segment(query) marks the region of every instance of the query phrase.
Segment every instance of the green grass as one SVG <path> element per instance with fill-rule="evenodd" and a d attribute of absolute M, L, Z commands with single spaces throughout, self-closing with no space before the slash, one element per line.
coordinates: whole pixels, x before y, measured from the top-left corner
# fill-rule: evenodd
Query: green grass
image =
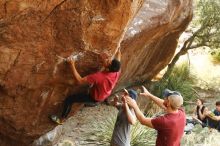
<path fill-rule="evenodd" d="M 93 141 L 93 143 L 100 143 L 102 145 L 109 145 L 111 140 L 111 138 L 113 131 L 116 119 L 116 114 L 115 112 L 111 112 L 107 117 L 106 115 L 106 119 L 101 121 L 95 121 L 91 123 L 91 125 L 92 131 L 91 129 L 89 133 L 88 133 L 86 137 L 87 137 L 87 141 Z M 92 134 L 92 138 L 91 136 Z"/>
<path fill-rule="evenodd" d="M 180 92 L 184 98 L 184 101 L 195 99 L 197 96 L 195 89 L 194 90 L 193 85 L 195 81 L 195 77 L 190 74 L 190 71 L 187 63 L 182 63 L 184 64 L 179 65 L 173 69 L 173 71 L 170 76 L 166 79 L 163 79 L 152 84 L 151 89 L 152 93 L 157 96 L 160 97 L 162 97 L 163 90 L 167 88 L 171 90 L 175 90 Z"/>
<path fill-rule="evenodd" d="M 212 50 L 210 54 L 212 60 L 214 64 L 220 64 L 220 50 L 214 49 L 216 50 Z"/>
<path fill-rule="evenodd" d="M 97 121 L 91 124 L 92 128 L 91 132 L 89 132 L 86 136 L 88 141 L 91 143 L 98 145 L 106 146 L 110 144 L 113 131 L 116 119 L 117 113 L 113 112 L 111 113 L 109 113 L 105 120 L 99 121 L 97 124 Z M 131 128 L 131 146 L 154 146 L 155 144 L 156 135 L 156 131 L 152 129 L 145 127 L 147 126 L 142 126 L 139 122 L 135 122 L 137 123 Z"/>
<path fill-rule="evenodd" d="M 138 122 L 133 126 L 132 125 L 131 134 L 131 146 L 153 146 L 155 145 L 156 137 L 156 132 L 155 130 L 142 125 Z"/>

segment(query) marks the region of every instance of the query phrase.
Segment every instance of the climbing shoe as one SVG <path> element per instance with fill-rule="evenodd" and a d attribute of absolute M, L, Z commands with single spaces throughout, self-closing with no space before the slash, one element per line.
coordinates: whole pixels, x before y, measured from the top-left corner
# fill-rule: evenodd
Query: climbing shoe
<path fill-rule="evenodd" d="M 61 119 L 57 116 L 55 115 L 51 115 L 49 118 L 54 122 L 60 125 L 64 124 L 63 123 Z"/>

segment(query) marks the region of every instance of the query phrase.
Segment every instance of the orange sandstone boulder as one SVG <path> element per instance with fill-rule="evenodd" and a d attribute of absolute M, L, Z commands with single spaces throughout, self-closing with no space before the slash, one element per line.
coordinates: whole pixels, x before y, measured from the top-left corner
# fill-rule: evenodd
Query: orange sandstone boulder
<path fill-rule="evenodd" d="M 167 0 L 163 1 L 159 0 L 92 0 L 55 0 L 51 1 L 45 0 L 18 0 L 8 1 L 0 1 L 0 146 L 21 145 L 21 146 L 30 145 L 36 139 L 56 126 L 48 119 L 48 115 L 60 111 L 62 107 L 62 102 L 67 95 L 71 93 L 75 93 L 85 88 L 76 85 L 71 73 L 69 66 L 62 60 L 71 55 L 78 55 L 77 68 L 82 76 L 95 72 L 101 67 L 100 54 L 107 53 L 111 58 L 119 47 L 122 52 L 122 73 L 116 89 L 139 82 L 146 80 L 150 80 L 162 69 L 167 65 L 174 55 L 180 34 L 184 31 L 191 20 L 192 16 L 192 0 Z M 81 106 L 75 104 L 73 111 L 77 111 Z"/>

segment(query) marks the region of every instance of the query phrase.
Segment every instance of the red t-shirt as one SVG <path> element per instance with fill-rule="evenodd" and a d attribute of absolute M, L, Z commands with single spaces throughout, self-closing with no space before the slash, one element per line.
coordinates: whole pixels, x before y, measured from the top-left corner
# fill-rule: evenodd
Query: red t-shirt
<path fill-rule="evenodd" d="M 104 72 L 99 72 L 89 75 L 86 77 L 89 84 L 92 84 L 92 87 L 90 91 L 90 95 L 98 102 L 103 101 L 110 95 L 117 82 L 119 78 L 120 72 L 108 72 L 102 71 Z"/>
<path fill-rule="evenodd" d="M 163 116 L 152 119 L 152 121 L 151 121 L 154 128 L 155 129 L 156 129 L 158 133 L 157 134 L 156 146 L 180 146 L 181 137 L 183 136 L 185 124 L 186 124 L 186 118 L 185 113 L 183 109 L 179 109 L 178 112 L 179 113 L 170 113 Z"/>

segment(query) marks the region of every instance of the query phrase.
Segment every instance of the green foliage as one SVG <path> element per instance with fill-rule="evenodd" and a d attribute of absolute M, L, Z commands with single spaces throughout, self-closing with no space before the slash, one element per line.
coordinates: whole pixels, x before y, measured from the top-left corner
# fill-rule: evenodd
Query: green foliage
<path fill-rule="evenodd" d="M 171 90 L 175 90 L 180 92 L 184 98 L 185 102 L 187 100 L 195 99 L 196 97 L 196 93 L 193 87 L 194 79 L 194 77 L 190 74 L 188 65 L 187 63 L 183 63 L 183 64 L 176 67 L 175 66 L 172 72 L 167 79 L 163 79 L 155 83 L 151 89 L 154 95 L 159 96 L 157 97 L 162 97 L 163 90 L 167 88 Z"/>
<path fill-rule="evenodd" d="M 180 56 L 185 55 L 188 51 L 189 50 L 199 48 L 204 48 L 208 47 L 211 49 L 220 49 L 220 10 L 220 1 L 218 0 L 195 0 L 196 4 L 194 12 L 194 17 L 191 24 L 187 29 L 185 32 L 185 37 L 186 35 L 185 41 L 181 46 L 180 51 L 176 54 L 171 62 L 168 66 L 167 72 L 165 73 L 164 78 L 168 78 L 171 73 L 177 61 L 179 60 Z"/>
<path fill-rule="evenodd" d="M 109 114 L 105 120 L 100 121 L 99 120 L 97 125 L 97 121 L 91 124 L 92 129 L 91 132 L 89 132 L 87 137 L 87 141 L 94 141 L 96 143 L 100 143 L 102 145 L 109 145 L 111 141 L 112 134 L 113 132 L 116 119 L 116 117 L 117 113 L 115 112 L 111 112 L 113 113 L 109 113 Z M 88 139 L 88 137 L 89 137 L 91 138 Z M 92 138 L 91 136 L 92 134 Z"/>
<path fill-rule="evenodd" d="M 214 50 L 212 50 L 210 54 L 211 54 L 211 58 L 213 62 L 213 63 L 218 64 L 220 64 L 220 50 L 216 49 Z"/>
<path fill-rule="evenodd" d="M 155 145 L 156 137 L 156 131 L 140 124 L 138 121 L 132 128 L 131 131 L 131 146 L 153 146 Z"/>
<path fill-rule="evenodd" d="M 89 140 L 87 137 L 87 141 L 94 141 L 92 142 L 103 146 L 104 145 L 109 146 L 114 128 L 117 113 L 110 113 L 106 119 L 102 121 L 100 121 L 97 125 L 97 122 L 92 123 L 92 132 L 89 132 L 86 137 L 90 136 Z M 156 131 L 152 129 L 145 127 L 147 126 L 142 126 L 139 122 L 135 122 L 137 123 L 131 128 L 131 146 L 144 146 L 142 145 L 149 146 L 153 146 L 155 145 L 156 137 Z M 91 136 L 92 134 L 92 138 Z"/>
<path fill-rule="evenodd" d="M 196 2 L 196 3 L 195 16 L 190 27 L 190 28 L 192 31 L 192 33 L 195 37 L 192 46 L 196 46 L 200 47 L 203 46 L 207 46 L 211 48 L 212 49 L 219 49 L 220 47 L 220 39 L 219 41 L 220 33 L 220 1 L 218 0 L 200 0 Z"/>

